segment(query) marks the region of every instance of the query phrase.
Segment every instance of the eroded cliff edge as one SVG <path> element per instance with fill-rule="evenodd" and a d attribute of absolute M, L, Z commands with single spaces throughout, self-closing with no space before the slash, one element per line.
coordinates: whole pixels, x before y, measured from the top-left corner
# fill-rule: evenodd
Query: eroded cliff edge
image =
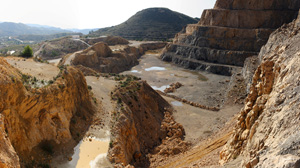
<path fill-rule="evenodd" d="M 300 111 L 299 110 L 300 104 L 299 100 L 300 96 L 300 78 L 299 74 L 300 70 L 299 66 L 300 62 L 299 43 L 300 18 L 298 15 L 298 19 L 286 25 L 284 25 L 273 33 L 271 35 L 268 42 L 261 50 L 259 57 L 260 64 L 253 77 L 249 95 L 246 100 L 245 106 L 240 113 L 238 120 L 231 138 L 220 154 L 221 159 L 221 163 L 234 159 L 240 155 L 244 156 L 243 166 L 248 168 L 257 167 L 295 167 L 299 166 L 300 159 L 299 122 Z"/>
<path fill-rule="evenodd" d="M 214 9 L 204 10 L 204 11 L 198 24 L 189 24 L 182 32 L 178 33 L 174 39 L 173 43 L 167 46 L 164 52 L 161 56 L 162 60 L 174 63 L 193 70 L 204 70 L 223 75 L 231 75 L 243 65 L 246 58 L 255 55 L 257 55 L 261 48 L 267 41 L 272 32 L 283 24 L 291 22 L 297 15 L 298 10 L 300 6 L 300 2 L 296 0 L 287 1 L 283 0 L 276 1 L 274 0 L 263 1 L 255 0 L 248 1 L 242 0 L 217 0 Z"/>
<path fill-rule="evenodd" d="M 47 156 L 56 146 L 65 144 L 73 140 L 74 134 L 76 135 L 75 130 L 81 125 L 85 125 L 84 122 L 88 123 L 88 119 L 93 111 L 89 93 L 85 79 L 82 73 L 78 70 L 72 67 L 64 68 L 57 77 L 53 84 L 39 88 L 24 87 L 24 84 L 26 76 L 21 73 L 10 65 L 3 59 L 0 59 L 0 68 L 1 72 L 0 79 L 0 94 L 0 109 L 4 123 L 5 133 L 6 131 L 9 140 L 20 158 L 22 164 L 31 164 L 32 159 L 38 162 L 46 159 L 42 156 Z M 76 126 L 73 122 L 77 122 Z"/>
<path fill-rule="evenodd" d="M 117 102 L 116 110 L 112 114 L 112 119 L 111 142 L 108 157 L 111 162 L 116 164 L 115 167 L 122 167 L 128 165 L 132 165 L 136 167 L 150 167 L 150 155 L 160 155 L 160 157 L 164 157 L 166 155 L 175 155 L 188 149 L 190 144 L 184 141 L 183 141 L 185 133 L 182 125 L 176 122 L 172 116 L 172 108 L 166 100 L 165 100 L 144 81 L 140 81 L 131 76 L 127 76 L 126 81 L 121 84 L 112 94 L 112 98 L 116 100 Z M 167 145 L 172 143 L 171 148 Z"/>

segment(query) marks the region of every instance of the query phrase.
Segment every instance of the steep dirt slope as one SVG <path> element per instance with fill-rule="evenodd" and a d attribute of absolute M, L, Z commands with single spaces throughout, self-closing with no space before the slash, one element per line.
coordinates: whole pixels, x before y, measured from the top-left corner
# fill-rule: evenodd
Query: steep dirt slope
<path fill-rule="evenodd" d="M 299 32 L 300 28 L 300 18 L 298 15 L 298 19 L 288 25 L 284 25 L 273 33 L 268 42 L 261 50 L 259 57 L 260 64 L 254 75 L 249 94 L 246 100 L 246 103 L 240 114 L 232 136 L 221 153 L 221 163 L 227 162 L 242 154 L 245 158 L 243 164 L 246 168 L 259 167 L 299 167 L 300 157 L 300 149 L 299 133 L 300 124 L 299 120 L 300 112 L 299 110 L 300 104 L 299 100 L 300 96 L 300 77 L 299 73 L 300 55 L 299 51 L 300 43 L 300 36 Z"/>

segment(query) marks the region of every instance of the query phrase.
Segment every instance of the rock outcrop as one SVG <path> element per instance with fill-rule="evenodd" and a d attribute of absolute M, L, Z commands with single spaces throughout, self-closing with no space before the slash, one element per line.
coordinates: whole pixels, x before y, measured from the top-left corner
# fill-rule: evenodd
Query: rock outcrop
<path fill-rule="evenodd" d="M 163 91 L 166 93 L 172 93 L 176 91 L 176 89 L 177 89 L 183 86 L 180 82 L 175 82 L 177 83 L 173 83 L 170 85 L 171 86 L 167 88 Z"/>
<path fill-rule="evenodd" d="M 99 42 L 92 46 L 81 52 L 75 53 L 75 55 L 72 61 L 71 60 L 71 65 L 80 65 L 91 68 L 98 72 L 107 73 L 118 73 L 129 69 L 133 66 L 138 64 L 138 58 L 143 54 L 143 50 L 140 50 L 134 47 L 127 46 L 124 50 L 116 51 L 113 52 L 106 43 Z"/>
<path fill-rule="evenodd" d="M 90 46 L 86 43 L 78 39 L 74 39 L 70 37 L 62 37 L 64 38 L 60 38 L 48 41 L 43 42 L 40 44 L 40 48 L 34 53 L 34 56 L 40 58 L 44 60 L 48 60 L 61 58 L 65 55 L 71 53 L 85 49 Z"/>
<path fill-rule="evenodd" d="M 35 149 L 42 149 L 46 146 L 44 149 L 51 151 L 57 145 L 66 143 L 73 139 L 74 132 L 71 131 L 73 127 L 71 121 L 72 120 L 78 123 L 76 116 L 80 116 L 88 120 L 88 117 L 93 111 L 88 89 L 83 74 L 78 70 L 72 67 L 69 67 L 62 71 L 54 83 L 48 86 L 36 89 L 36 88 L 25 87 L 23 84 L 24 75 L 7 63 L 4 59 L 0 59 L 0 111 L 5 124 L 4 123 L 5 130 L 11 143 L 21 159 L 25 163 L 33 158 L 37 160 L 36 156 L 31 155 Z M 39 152 L 37 157 L 41 159 L 42 152 Z M 1 144 L 1 151 L 6 150 Z M 13 156 L 11 159 L 17 160 Z"/>
<path fill-rule="evenodd" d="M 231 75 L 236 70 L 238 66 L 243 66 L 245 59 L 250 56 L 257 55 L 261 47 L 266 43 L 271 32 L 285 23 L 288 23 L 294 19 L 297 15 L 297 11 L 300 6 L 300 2 L 296 0 L 284 1 L 286 0 L 269 0 L 265 1 L 253 0 L 249 1 L 241 0 L 217 0 L 214 9 L 204 10 L 204 11 L 198 24 L 190 24 L 181 32 L 176 35 L 173 44 L 168 45 L 161 56 L 162 60 L 178 64 L 186 68 L 198 70 L 205 70 L 214 73 L 225 75 Z"/>
<path fill-rule="evenodd" d="M 242 70 L 242 76 L 243 76 L 246 87 L 246 90 L 248 94 L 250 91 L 250 89 L 252 81 L 252 77 L 253 77 L 256 70 L 259 65 L 259 60 L 257 56 L 253 56 L 246 58 L 246 59 L 244 63 L 244 66 Z"/>
<path fill-rule="evenodd" d="M 167 137 L 171 139 L 183 140 L 184 130 L 182 126 L 174 121 L 169 111 L 172 111 L 170 105 L 144 81 L 132 81 L 128 83 L 131 80 L 127 80 L 120 86 L 112 96 L 118 103 L 116 112 L 112 115 L 113 120 L 112 133 L 112 141 L 108 156 L 111 162 L 125 166 L 129 164 L 139 167 L 146 167 L 150 165 L 149 160 L 145 155 L 151 152 L 154 152 L 154 148 L 162 143 L 163 139 Z M 182 150 L 179 146 L 176 151 L 162 147 L 155 149 L 156 153 L 162 152 L 160 153 L 178 154 Z"/>
<path fill-rule="evenodd" d="M 299 167 L 300 159 L 300 142 L 299 138 L 300 134 L 300 124 L 299 119 L 300 113 L 299 109 L 300 105 L 300 66 L 300 54 L 299 49 L 300 45 L 300 14 L 298 19 L 287 25 L 286 24 L 272 33 L 267 44 L 261 50 L 259 54 L 259 60 L 260 64 L 253 77 L 249 95 L 246 100 L 245 106 L 241 111 L 231 139 L 227 143 L 220 154 L 221 159 L 221 163 L 234 159 L 240 155 L 244 156 L 243 166 L 248 168 L 259 167 Z M 284 1 L 288 3 L 281 7 L 293 7 L 293 2 L 298 4 L 300 1 Z M 265 6 L 261 6 L 263 9 Z"/>
<path fill-rule="evenodd" d="M 8 137 L 6 131 L 5 133 L 4 118 L 1 113 L 0 115 L 0 167 L 3 168 L 20 168 L 19 158 Z"/>
<path fill-rule="evenodd" d="M 90 68 L 98 72 L 107 73 L 119 73 L 129 69 L 138 64 L 138 59 L 142 55 L 148 50 L 154 50 L 162 48 L 167 44 L 163 42 L 144 43 L 137 45 L 139 46 L 134 46 L 122 45 L 121 49 L 119 49 L 112 51 L 107 43 L 99 42 L 88 48 L 82 51 L 76 52 L 71 55 L 64 57 L 60 64 L 68 64 L 69 61 L 71 65 L 80 66 L 78 65 L 85 67 Z"/>

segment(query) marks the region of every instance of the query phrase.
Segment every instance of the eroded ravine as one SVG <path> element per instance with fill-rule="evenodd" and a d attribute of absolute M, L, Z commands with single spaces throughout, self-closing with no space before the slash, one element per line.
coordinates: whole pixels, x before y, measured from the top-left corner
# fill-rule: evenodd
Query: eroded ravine
<path fill-rule="evenodd" d="M 111 79 L 102 77 L 86 76 L 86 80 L 89 87 L 93 94 L 92 99 L 98 103 L 98 107 L 97 111 L 94 116 L 93 121 L 87 132 L 84 137 L 77 145 L 74 149 L 74 153 L 69 157 L 70 159 L 61 158 L 61 155 L 54 161 L 53 166 L 59 168 L 74 168 L 72 167 L 80 168 L 84 168 L 109 167 L 113 167 L 106 158 L 109 146 L 110 140 L 110 123 L 111 113 L 114 109 L 114 102 L 111 101 L 110 93 L 115 88 L 116 82 Z"/>
<path fill-rule="evenodd" d="M 114 80 L 102 77 L 86 76 L 86 81 L 91 94 L 92 100 L 96 106 L 96 111 L 93 115 L 92 121 L 87 131 L 85 131 L 83 136 L 77 131 L 76 137 L 77 136 L 82 138 L 77 145 L 73 142 L 66 146 L 62 147 L 62 149 L 64 152 L 53 155 L 54 157 L 50 163 L 52 167 L 65 168 L 71 168 L 78 167 L 82 168 L 87 167 L 111 167 L 111 165 L 106 158 L 109 146 L 110 138 L 110 120 L 111 112 L 114 108 L 113 102 L 111 102 L 110 93 L 114 88 L 116 83 Z M 51 64 L 42 63 L 36 62 L 30 59 L 25 59 L 10 57 L 8 57 L 7 60 L 11 65 L 16 67 L 23 73 L 37 78 L 37 81 L 44 81 L 43 84 L 47 84 L 49 80 L 54 80 L 54 79 L 60 71 L 59 68 Z M 76 120 L 72 120 L 71 122 L 76 122 Z M 74 149 L 71 148 L 75 145 Z M 37 85 L 33 87 L 37 87 Z"/>

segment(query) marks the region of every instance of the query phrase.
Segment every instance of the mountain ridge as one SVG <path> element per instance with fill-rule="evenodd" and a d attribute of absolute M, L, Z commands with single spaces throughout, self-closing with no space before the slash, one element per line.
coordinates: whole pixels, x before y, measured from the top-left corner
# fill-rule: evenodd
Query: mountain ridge
<path fill-rule="evenodd" d="M 193 18 L 178 12 L 173 11 L 167 8 L 148 8 L 138 12 L 134 15 L 124 22 L 118 25 L 110 27 L 103 28 L 96 31 L 90 33 L 89 36 L 98 36 L 109 35 L 120 36 L 124 38 L 130 39 L 141 40 L 164 40 L 175 37 L 173 36 L 184 28 L 188 24 L 195 23 L 199 22 Z"/>
<path fill-rule="evenodd" d="M 28 34 L 35 35 L 48 35 L 53 34 L 71 32 L 69 31 L 58 28 L 50 27 L 49 28 L 43 27 L 34 27 L 21 23 L 7 22 L 3 22 L 1 23 L 0 24 L 0 37 L 9 36 L 28 35 Z"/>

